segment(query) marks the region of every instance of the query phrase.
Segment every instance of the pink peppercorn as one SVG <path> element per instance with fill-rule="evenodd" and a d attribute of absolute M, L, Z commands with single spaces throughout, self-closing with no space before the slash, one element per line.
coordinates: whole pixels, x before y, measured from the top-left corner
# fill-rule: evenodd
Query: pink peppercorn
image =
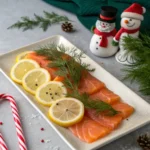
<path fill-rule="evenodd" d="M 44 128 L 41 128 L 41 131 L 44 131 Z"/>
<path fill-rule="evenodd" d="M 41 142 L 44 143 L 44 140 L 42 138 Z"/>

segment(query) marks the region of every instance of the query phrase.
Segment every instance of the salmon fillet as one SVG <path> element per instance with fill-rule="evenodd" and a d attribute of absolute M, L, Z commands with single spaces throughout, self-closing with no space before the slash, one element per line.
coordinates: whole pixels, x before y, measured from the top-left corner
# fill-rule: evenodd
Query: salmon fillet
<path fill-rule="evenodd" d="M 128 117 L 134 112 L 134 108 L 126 103 L 120 102 L 116 103 L 111 106 L 116 110 L 119 111 L 124 119 Z"/>
<path fill-rule="evenodd" d="M 25 58 L 27 59 L 31 59 L 36 61 L 40 66 L 43 66 L 43 62 L 45 65 L 45 62 L 49 62 L 48 61 L 45 56 L 41 56 L 36 54 L 36 52 L 31 52 L 33 53 L 28 53 Z"/>
<path fill-rule="evenodd" d="M 86 142 L 85 138 L 84 137 L 84 133 L 82 129 L 83 125 L 83 121 L 80 122 L 76 124 L 77 137 L 82 141 Z"/>
<path fill-rule="evenodd" d="M 62 76 L 56 76 L 54 79 L 54 81 L 63 82 L 65 78 Z"/>
<path fill-rule="evenodd" d="M 45 69 L 50 73 L 52 81 L 57 75 L 55 74 L 58 69 L 56 68 L 49 68 L 48 65 L 49 64 L 52 62 L 48 60 L 47 59 L 45 56 L 41 56 L 37 55 L 34 51 L 33 53 L 26 54 L 28 55 L 24 58 L 29 59 L 31 59 L 36 61 L 40 66 L 41 67 Z"/>
<path fill-rule="evenodd" d="M 70 131 L 76 136 L 77 136 L 76 124 L 70 127 L 69 128 Z"/>
<path fill-rule="evenodd" d="M 96 92 L 106 86 L 105 85 L 105 84 L 93 76 L 89 73 L 86 73 L 86 75 L 83 75 L 80 82 L 79 87 L 78 89 L 80 93 L 84 93 L 91 94 L 96 93 Z"/>
<path fill-rule="evenodd" d="M 101 89 L 97 92 L 91 95 L 90 97 L 93 99 L 100 100 L 105 102 L 109 104 L 113 104 L 119 101 L 120 99 L 120 97 L 111 91 L 107 88 L 103 88 Z"/>
<path fill-rule="evenodd" d="M 110 129 L 111 130 L 113 130 L 117 128 L 121 123 L 123 119 L 122 115 L 121 114 L 117 114 L 114 116 L 106 116 L 105 114 L 101 113 L 97 114 L 95 110 L 89 109 L 87 110 L 86 111 L 86 115 L 92 119 L 97 122 L 101 125 Z"/>
<path fill-rule="evenodd" d="M 82 121 L 74 126 L 70 127 L 69 129 L 74 132 L 74 131 L 77 132 L 77 135 L 79 139 L 88 143 L 90 143 L 95 141 L 107 135 L 111 132 L 111 130 L 103 126 L 102 126 L 98 123 L 91 119 L 87 117 L 84 117 Z"/>
<path fill-rule="evenodd" d="M 47 60 L 45 61 L 45 65 L 43 62 L 43 65 L 41 67 L 47 70 L 51 76 L 52 81 L 53 80 L 57 77 L 56 72 L 58 69 L 59 68 L 52 68 L 48 67 L 48 63 L 49 64 L 52 62 L 50 61 L 46 62 Z"/>

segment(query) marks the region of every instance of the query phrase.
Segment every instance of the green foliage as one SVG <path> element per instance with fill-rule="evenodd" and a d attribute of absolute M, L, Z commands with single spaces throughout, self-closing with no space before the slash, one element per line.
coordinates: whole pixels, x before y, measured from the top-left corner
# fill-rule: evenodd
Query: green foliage
<path fill-rule="evenodd" d="M 112 116 L 117 114 L 118 112 L 112 108 L 112 106 L 102 101 L 95 99 L 91 99 L 88 94 L 84 93 L 83 94 L 79 94 L 79 92 L 74 90 L 71 94 L 68 94 L 69 97 L 73 97 L 78 99 L 84 104 L 85 108 L 94 109 L 95 109 L 97 113 L 101 112 L 105 112 L 106 115 L 112 115 Z"/>
<path fill-rule="evenodd" d="M 123 70 L 127 73 L 124 79 L 130 79 L 132 83 L 134 81 L 135 81 L 139 83 L 140 87 L 140 91 L 144 94 L 146 95 L 150 95 L 150 36 L 147 34 L 140 34 L 140 38 L 136 39 L 129 36 L 124 38 L 124 45 L 126 50 L 127 48 L 127 52 L 131 52 L 134 54 L 133 56 L 136 61 L 134 64 L 130 65 L 126 66 L 128 67 Z"/>
<path fill-rule="evenodd" d="M 49 64 L 49 67 L 59 68 L 56 74 L 65 78 L 63 82 L 66 87 L 67 88 L 71 90 L 73 92 L 71 92 L 67 95 L 78 99 L 84 104 L 85 108 L 89 108 L 94 109 L 98 112 L 107 111 L 107 114 L 111 115 L 115 115 L 117 112 L 108 104 L 104 102 L 100 101 L 92 100 L 89 96 L 88 94 L 84 93 L 85 94 L 81 94 L 78 92 L 78 88 L 81 78 L 82 77 L 84 72 L 90 71 L 94 71 L 94 69 L 89 69 L 90 65 L 85 63 L 83 63 L 81 59 L 84 57 L 84 53 L 82 52 L 78 52 L 77 49 L 73 48 L 74 49 L 68 49 L 61 45 L 62 46 L 56 47 L 55 45 L 51 45 L 38 49 L 40 50 L 36 50 L 36 52 L 38 55 L 42 55 L 48 57 L 46 58 L 53 61 Z M 68 53 L 70 56 L 66 58 L 62 56 L 69 56 L 63 53 Z"/>
<path fill-rule="evenodd" d="M 112 43 L 113 46 L 118 46 L 119 44 L 119 43 L 113 40 Z"/>
<path fill-rule="evenodd" d="M 21 20 L 17 22 L 9 27 L 7 28 L 9 29 L 16 28 L 20 29 L 20 28 L 24 29 L 22 30 L 25 31 L 29 29 L 32 29 L 38 26 L 44 30 L 42 31 L 46 31 L 50 25 L 51 26 L 52 24 L 68 21 L 70 20 L 65 16 L 62 16 L 57 14 L 53 12 L 51 13 L 44 11 L 44 17 L 40 16 L 36 14 L 34 14 L 34 19 L 29 19 L 31 18 L 24 16 L 26 17 L 21 17 Z"/>
<path fill-rule="evenodd" d="M 58 52 L 58 47 L 56 45 L 52 44 L 50 45 L 46 45 L 41 47 L 37 50 L 36 51 L 37 54 L 40 55 L 48 57 L 46 58 L 48 59 L 54 61 L 52 60 L 56 60 L 60 58 L 61 58 L 61 57 L 65 52 L 66 54 L 67 49 L 66 49 L 62 47 L 60 52 L 59 50 Z"/>
<path fill-rule="evenodd" d="M 95 26 L 92 26 L 91 28 L 91 32 L 94 33 Z"/>

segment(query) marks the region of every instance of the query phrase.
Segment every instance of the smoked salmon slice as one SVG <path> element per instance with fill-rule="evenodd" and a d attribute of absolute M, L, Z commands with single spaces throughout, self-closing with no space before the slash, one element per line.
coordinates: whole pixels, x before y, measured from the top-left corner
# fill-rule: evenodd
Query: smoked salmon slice
<path fill-rule="evenodd" d="M 70 131 L 76 136 L 77 136 L 76 124 L 70 127 L 69 128 Z"/>
<path fill-rule="evenodd" d="M 111 106 L 116 110 L 120 112 L 124 119 L 128 117 L 134 112 L 134 108 L 126 103 L 120 102 L 116 103 Z"/>
<path fill-rule="evenodd" d="M 69 128 L 70 129 L 74 132 L 74 131 L 77 132 L 77 135 L 80 140 L 81 138 L 81 140 L 86 142 L 89 143 L 93 142 L 107 135 L 112 131 L 107 128 L 103 126 L 102 126 L 98 123 L 91 119 L 87 117 L 84 117 L 82 121 L 75 125 Z"/>
<path fill-rule="evenodd" d="M 95 110 L 89 109 L 87 110 L 86 111 L 86 115 L 88 116 L 92 119 L 97 122 L 101 125 L 110 129 L 111 130 L 113 130 L 117 128 L 121 123 L 123 119 L 122 115 L 121 114 L 117 114 L 114 116 L 109 116 L 105 114 L 101 113 L 97 114 Z"/>
<path fill-rule="evenodd" d="M 109 104 L 113 104 L 120 100 L 120 97 L 116 94 L 111 91 L 107 88 L 102 88 L 104 89 L 101 89 L 97 92 L 91 95 L 90 97 L 93 99 L 100 100 L 105 102 Z"/>
<path fill-rule="evenodd" d="M 46 63 L 48 62 L 48 61 L 45 56 L 41 56 L 36 54 L 36 52 L 31 52 L 33 53 L 28 53 L 25 58 L 27 59 L 31 59 L 36 61 L 40 66 L 42 66 Z"/>
<path fill-rule="evenodd" d="M 57 75 L 56 74 L 56 71 L 59 69 L 55 68 L 49 68 L 48 65 L 49 64 L 52 62 L 48 60 L 47 59 L 45 56 L 41 56 L 37 55 L 34 51 L 33 53 L 26 54 L 28 55 L 24 58 L 29 59 L 31 59 L 36 61 L 40 66 L 41 67 L 45 69 L 50 73 L 52 81 Z"/>
<path fill-rule="evenodd" d="M 105 84 L 93 76 L 89 73 L 84 74 L 86 75 L 82 75 L 82 77 L 80 81 L 80 83 L 78 89 L 80 93 L 84 93 L 91 94 L 95 93 L 99 90 L 105 87 Z"/>
<path fill-rule="evenodd" d="M 76 127 L 77 135 L 80 140 L 86 142 L 85 138 L 84 137 L 84 133 L 82 129 L 83 125 L 83 122 L 85 121 L 82 121 L 78 123 L 77 122 Z"/>
<path fill-rule="evenodd" d="M 109 134 L 111 130 L 110 130 L 107 128 L 98 124 L 98 123 L 93 120 L 86 120 L 88 121 L 84 121 L 82 128 L 84 136 L 85 141 L 88 143 L 94 142 L 95 141 Z"/>
<path fill-rule="evenodd" d="M 62 76 L 57 76 L 54 78 L 54 82 L 55 81 L 63 82 L 65 78 Z"/>

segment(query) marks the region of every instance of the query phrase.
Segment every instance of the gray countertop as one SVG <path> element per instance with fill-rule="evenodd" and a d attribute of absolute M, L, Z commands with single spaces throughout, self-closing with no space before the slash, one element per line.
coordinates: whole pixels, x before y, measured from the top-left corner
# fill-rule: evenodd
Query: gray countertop
<path fill-rule="evenodd" d="M 109 72 L 121 81 L 124 75 L 124 74 L 121 70 L 124 66 L 117 63 L 114 57 L 106 58 L 99 58 L 91 54 L 89 50 L 89 43 L 92 36 L 92 33 L 85 28 L 78 20 L 75 15 L 60 9 L 47 4 L 41 0 L 0 0 L 0 54 L 8 52 L 12 50 L 48 37 L 54 35 L 61 35 L 68 39 L 75 45 L 79 48 L 83 50 L 93 59 Z M 16 92 L 12 89 L 9 93 L 14 95 L 16 97 L 22 99 L 22 102 L 19 102 L 20 113 L 27 142 L 28 146 L 28 150 L 71 150 L 61 139 L 55 132 L 38 113 L 29 103 Z M 33 17 L 34 13 L 42 15 L 43 10 L 54 12 L 68 16 L 70 20 L 74 20 L 73 25 L 77 32 L 70 33 L 66 33 L 61 30 L 60 24 L 53 25 L 45 32 L 38 28 L 24 32 L 21 30 L 14 29 L 9 31 L 7 28 L 8 27 L 20 19 L 21 16 L 26 16 Z M 5 124 L 2 126 L 0 126 L 0 130 L 4 135 L 5 140 L 6 140 L 10 150 L 17 150 L 17 144 L 16 134 L 12 118 L 12 115 L 8 104 L 4 103 L 5 104 L 0 105 L 0 120 Z M 101 148 L 101 150 L 140 150 L 136 142 L 136 139 L 139 134 L 148 132 L 150 129 L 149 124 L 145 126 Z M 150 99 L 149 97 L 143 96 L 138 91 L 138 86 L 127 81 L 123 81 L 126 85 L 148 102 Z M 8 92 L 7 85 L 10 83 L 0 81 L 4 86 L 0 86 L 0 92 Z M 41 139 L 45 139 L 45 143 L 40 143 Z M 39 129 L 43 127 L 45 129 L 43 132 Z M 1 75 L 0 79 L 2 79 Z"/>

